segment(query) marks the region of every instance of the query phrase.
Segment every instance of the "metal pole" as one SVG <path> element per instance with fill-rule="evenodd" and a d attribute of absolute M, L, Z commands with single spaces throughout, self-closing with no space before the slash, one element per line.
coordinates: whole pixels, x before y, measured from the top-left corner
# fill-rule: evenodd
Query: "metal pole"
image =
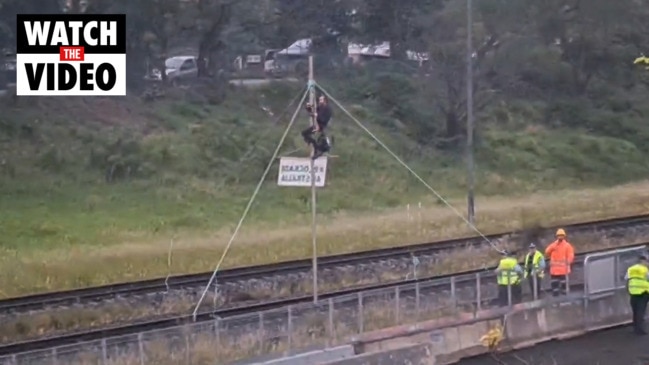
<path fill-rule="evenodd" d="M 313 57 L 314 56 L 310 55 L 308 61 L 309 72 L 308 77 L 309 78 L 308 82 L 309 88 L 310 86 L 309 93 L 310 91 L 309 98 L 309 102 L 315 109 L 315 83 L 314 74 Z M 315 126 L 316 120 L 315 116 L 314 118 L 313 116 L 311 122 L 313 126 Z"/>
<path fill-rule="evenodd" d="M 467 180 L 468 190 L 467 195 L 468 215 L 468 219 L 471 224 L 475 224 L 474 188 L 475 173 L 474 160 L 474 151 L 473 147 L 474 139 L 474 122 L 473 99 L 473 43 L 472 34 L 473 30 L 472 9 L 472 0 L 467 0 L 467 69 L 466 73 L 467 83 L 467 149 L 467 165 L 468 173 Z"/>
<path fill-rule="evenodd" d="M 313 298 L 313 302 L 317 304 L 318 298 L 318 284 L 317 261 L 317 219 L 316 183 L 315 160 L 311 158 L 311 197 L 312 219 L 312 256 Z M 316 110 L 315 101 L 315 84 L 314 75 L 313 58 L 312 54 L 309 58 L 309 74 L 310 96 L 309 94 L 310 103 L 314 111 Z M 316 118 L 314 115 L 311 121 L 314 127 L 316 124 Z M 315 153 L 315 149 L 312 145 L 312 158 Z"/>
<path fill-rule="evenodd" d="M 311 158 L 311 188 L 312 194 L 311 198 L 312 214 L 312 260 L 313 282 L 313 302 L 316 303 L 318 302 L 318 268 L 317 255 L 318 257 L 317 248 L 317 229 L 316 218 L 317 214 L 316 203 L 316 186 L 315 181 L 316 177 L 315 168 L 315 161 Z"/>

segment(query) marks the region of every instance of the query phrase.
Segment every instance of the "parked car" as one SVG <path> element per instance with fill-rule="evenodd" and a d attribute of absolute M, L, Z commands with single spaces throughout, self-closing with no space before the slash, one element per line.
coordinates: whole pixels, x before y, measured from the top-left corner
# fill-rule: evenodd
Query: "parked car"
<path fill-rule="evenodd" d="M 196 78 L 198 75 L 198 68 L 197 61 L 196 57 L 192 56 L 177 56 L 168 58 L 165 62 L 167 80 L 171 82 L 175 80 L 183 79 L 188 78 Z"/>
<path fill-rule="evenodd" d="M 192 56 L 174 56 L 165 60 L 165 72 L 168 82 L 174 83 L 184 79 L 195 78 L 198 76 L 198 66 L 196 57 Z M 159 69 L 153 69 L 150 74 L 146 76 L 147 79 L 158 80 L 162 80 L 162 75 Z"/>

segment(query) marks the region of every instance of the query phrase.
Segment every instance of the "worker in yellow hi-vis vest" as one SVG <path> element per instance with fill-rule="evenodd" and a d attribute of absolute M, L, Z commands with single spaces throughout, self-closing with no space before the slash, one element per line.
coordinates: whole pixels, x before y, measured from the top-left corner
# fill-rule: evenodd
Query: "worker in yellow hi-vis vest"
<path fill-rule="evenodd" d="M 496 270 L 498 286 L 498 301 L 500 306 L 507 306 L 511 303 L 512 304 L 520 303 L 522 299 L 522 295 L 521 280 L 523 276 L 523 270 L 516 259 L 512 255 L 509 251 L 503 251 L 503 257 L 500 261 Z"/>
<path fill-rule="evenodd" d="M 630 296 L 630 303 L 633 314 L 633 329 L 636 334 L 641 335 L 646 335 L 646 332 L 644 328 L 644 321 L 647 305 L 649 302 L 649 271 L 647 257 L 643 255 L 639 257 L 638 263 L 628 268 L 625 278 Z"/>
<path fill-rule="evenodd" d="M 542 280 L 544 277 L 544 273 L 546 266 L 544 255 L 538 251 L 534 243 L 530 243 L 528 253 L 524 259 L 524 276 L 528 281 L 531 295 L 534 299 L 538 299 L 542 285 Z"/>

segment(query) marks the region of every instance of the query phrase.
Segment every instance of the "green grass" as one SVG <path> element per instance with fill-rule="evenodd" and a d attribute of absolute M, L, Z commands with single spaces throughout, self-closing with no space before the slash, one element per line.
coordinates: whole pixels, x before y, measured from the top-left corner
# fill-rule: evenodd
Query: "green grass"
<path fill-rule="evenodd" d="M 216 263 L 294 108 L 276 124 L 260 106 L 268 107 L 277 116 L 299 90 L 284 85 L 254 91 L 234 91 L 223 105 L 209 106 L 188 103 L 180 93 L 164 101 L 145 104 L 135 99 L 32 99 L 5 106 L 7 110 L 0 118 L 0 232 L 0 295 L 7 296 L 141 278 L 209 269 Z M 519 120 L 536 117 L 529 110 L 519 111 L 512 106 L 507 117 L 522 126 L 502 128 L 493 122 L 480 129 L 477 150 L 479 227 L 489 232 L 520 228 L 528 223 L 576 221 L 649 211 L 645 182 L 607 190 L 599 189 L 646 178 L 649 163 L 634 144 L 621 138 L 588 136 L 576 130 L 550 130 Z M 327 187 L 319 191 L 318 210 L 321 215 L 320 244 L 321 254 L 374 248 L 475 233 L 338 110 L 331 131 L 337 136 L 336 153 L 342 157 L 331 161 Z M 273 168 L 225 265 L 236 266 L 309 256 L 310 190 L 275 187 L 277 170 Z M 439 192 L 464 212 L 465 169 L 462 154 L 423 147 L 399 131 L 398 124 L 369 104 L 349 103 L 349 109 Z M 282 151 L 304 147 L 297 132 L 308 122 L 303 114 Z M 113 183 L 104 182 L 105 171 L 114 164 L 116 173 Z M 173 267 L 167 265 L 169 246 L 173 238 Z M 423 208 L 406 213 L 406 205 L 417 207 L 421 201 Z M 559 210 L 547 217 L 548 209 Z"/>

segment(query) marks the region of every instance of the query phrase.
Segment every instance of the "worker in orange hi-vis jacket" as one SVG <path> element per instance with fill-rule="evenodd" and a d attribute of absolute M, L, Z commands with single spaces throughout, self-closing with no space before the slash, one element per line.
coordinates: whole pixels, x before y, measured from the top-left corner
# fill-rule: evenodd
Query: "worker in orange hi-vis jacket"
<path fill-rule="evenodd" d="M 564 229 L 558 229 L 556 233 L 556 240 L 549 245 L 545 251 L 545 255 L 549 262 L 549 268 L 551 280 L 551 287 L 553 296 L 558 296 L 566 293 L 566 279 L 571 271 L 571 266 L 574 261 L 574 247 L 567 241 Z"/>

